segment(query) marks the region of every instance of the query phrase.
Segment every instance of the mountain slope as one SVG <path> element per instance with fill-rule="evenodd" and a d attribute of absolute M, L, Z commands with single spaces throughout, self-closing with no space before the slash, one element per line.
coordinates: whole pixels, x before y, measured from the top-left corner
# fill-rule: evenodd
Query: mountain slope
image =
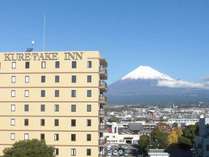
<path fill-rule="evenodd" d="M 209 94 L 208 85 L 201 83 L 195 83 L 181 80 L 177 80 L 152 68 L 147 66 L 141 66 L 126 75 L 120 80 L 110 85 L 108 91 L 107 96 L 108 94 L 110 104 L 186 104 L 204 102 L 209 102 Z"/>
<path fill-rule="evenodd" d="M 157 79 L 168 80 L 172 80 L 174 79 L 169 76 L 165 74 L 161 73 L 158 71 L 148 66 L 139 66 L 139 67 L 129 73 L 123 77 L 122 76 L 122 80 L 131 79 L 136 79 L 134 80 L 141 79 Z"/>

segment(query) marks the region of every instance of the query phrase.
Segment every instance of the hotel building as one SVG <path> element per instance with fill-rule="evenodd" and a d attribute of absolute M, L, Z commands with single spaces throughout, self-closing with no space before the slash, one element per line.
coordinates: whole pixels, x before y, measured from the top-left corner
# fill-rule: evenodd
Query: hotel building
<path fill-rule="evenodd" d="M 80 157 L 95 157 L 102 156 L 101 153 L 105 140 L 103 136 L 104 122 L 103 118 L 104 114 L 103 106 L 106 104 L 106 97 L 104 96 L 107 86 L 104 80 L 107 79 L 107 64 L 97 51 L 82 51 L 74 52 L 65 51 L 61 52 L 20 52 L 16 53 L 10 52 L 0 53 L 0 137 L 0 156 L 5 148 L 10 147 L 16 142 L 20 140 L 36 139 L 45 140 L 48 145 L 54 146 L 56 157 L 69 157 L 73 156 Z"/>

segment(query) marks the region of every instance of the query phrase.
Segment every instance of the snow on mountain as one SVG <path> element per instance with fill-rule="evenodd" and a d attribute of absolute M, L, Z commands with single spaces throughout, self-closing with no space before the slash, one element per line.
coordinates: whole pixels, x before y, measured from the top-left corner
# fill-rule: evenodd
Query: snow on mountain
<path fill-rule="evenodd" d="M 181 80 L 177 80 L 173 78 L 166 74 L 164 74 L 154 69 L 149 66 L 139 66 L 139 67 L 129 73 L 123 77 L 122 78 L 121 80 L 156 80 L 158 81 L 157 86 L 165 87 L 176 88 L 201 88 L 209 89 L 209 88 L 208 84 L 204 83 L 198 83 L 187 81 Z"/>
<path fill-rule="evenodd" d="M 122 80 L 131 79 L 135 80 L 140 79 L 149 79 L 164 80 L 175 80 L 169 76 L 165 74 L 161 73 L 158 71 L 148 66 L 139 66 L 139 67 L 129 73 L 123 77 L 122 76 Z"/>

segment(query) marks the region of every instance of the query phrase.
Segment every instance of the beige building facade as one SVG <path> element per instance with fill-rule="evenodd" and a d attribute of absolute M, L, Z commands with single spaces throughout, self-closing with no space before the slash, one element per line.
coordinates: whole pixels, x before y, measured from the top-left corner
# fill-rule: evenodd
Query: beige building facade
<path fill-rule="evenodd" d="M 55 147 L 55 153 L 57 157 L 69 157 L 73 156 L 80 157 L 96 157 L 101 156 L 102 148 L 105 141 L 103 137 L 104 122 L 103 118 L 104 114 L 104 106 L 106 103 L 106 97 L 104 96 L 107 86 L 104 80 L 107 80 L 107 64 L 97 51 L 65 51 L 61 52 L 4 52 L 0 53 L 0 107 L 0 156 L 6 147 L 11 147 L 14 142 L 21 140 L 36 139 L 45 140 L 47 144 Z"/>

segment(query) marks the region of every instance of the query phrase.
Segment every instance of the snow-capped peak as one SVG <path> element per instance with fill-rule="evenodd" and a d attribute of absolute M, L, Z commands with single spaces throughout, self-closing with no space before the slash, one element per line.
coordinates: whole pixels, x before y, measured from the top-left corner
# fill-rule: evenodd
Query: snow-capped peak
<path fill-rule="evenodd" d="M 158 71 L 148 66 L 139 66 L 139 67 L 129 73 L 123 77 L 122 76 L 122 80 L 130 79 L 134 80 L 133 79 L 135 80 L 140 79 L 150 79 L 165 80 L 169 80 L 171 81 L 176 79 L 174 79 L 169 76 L 165 74 L 161 73 Z"/>

